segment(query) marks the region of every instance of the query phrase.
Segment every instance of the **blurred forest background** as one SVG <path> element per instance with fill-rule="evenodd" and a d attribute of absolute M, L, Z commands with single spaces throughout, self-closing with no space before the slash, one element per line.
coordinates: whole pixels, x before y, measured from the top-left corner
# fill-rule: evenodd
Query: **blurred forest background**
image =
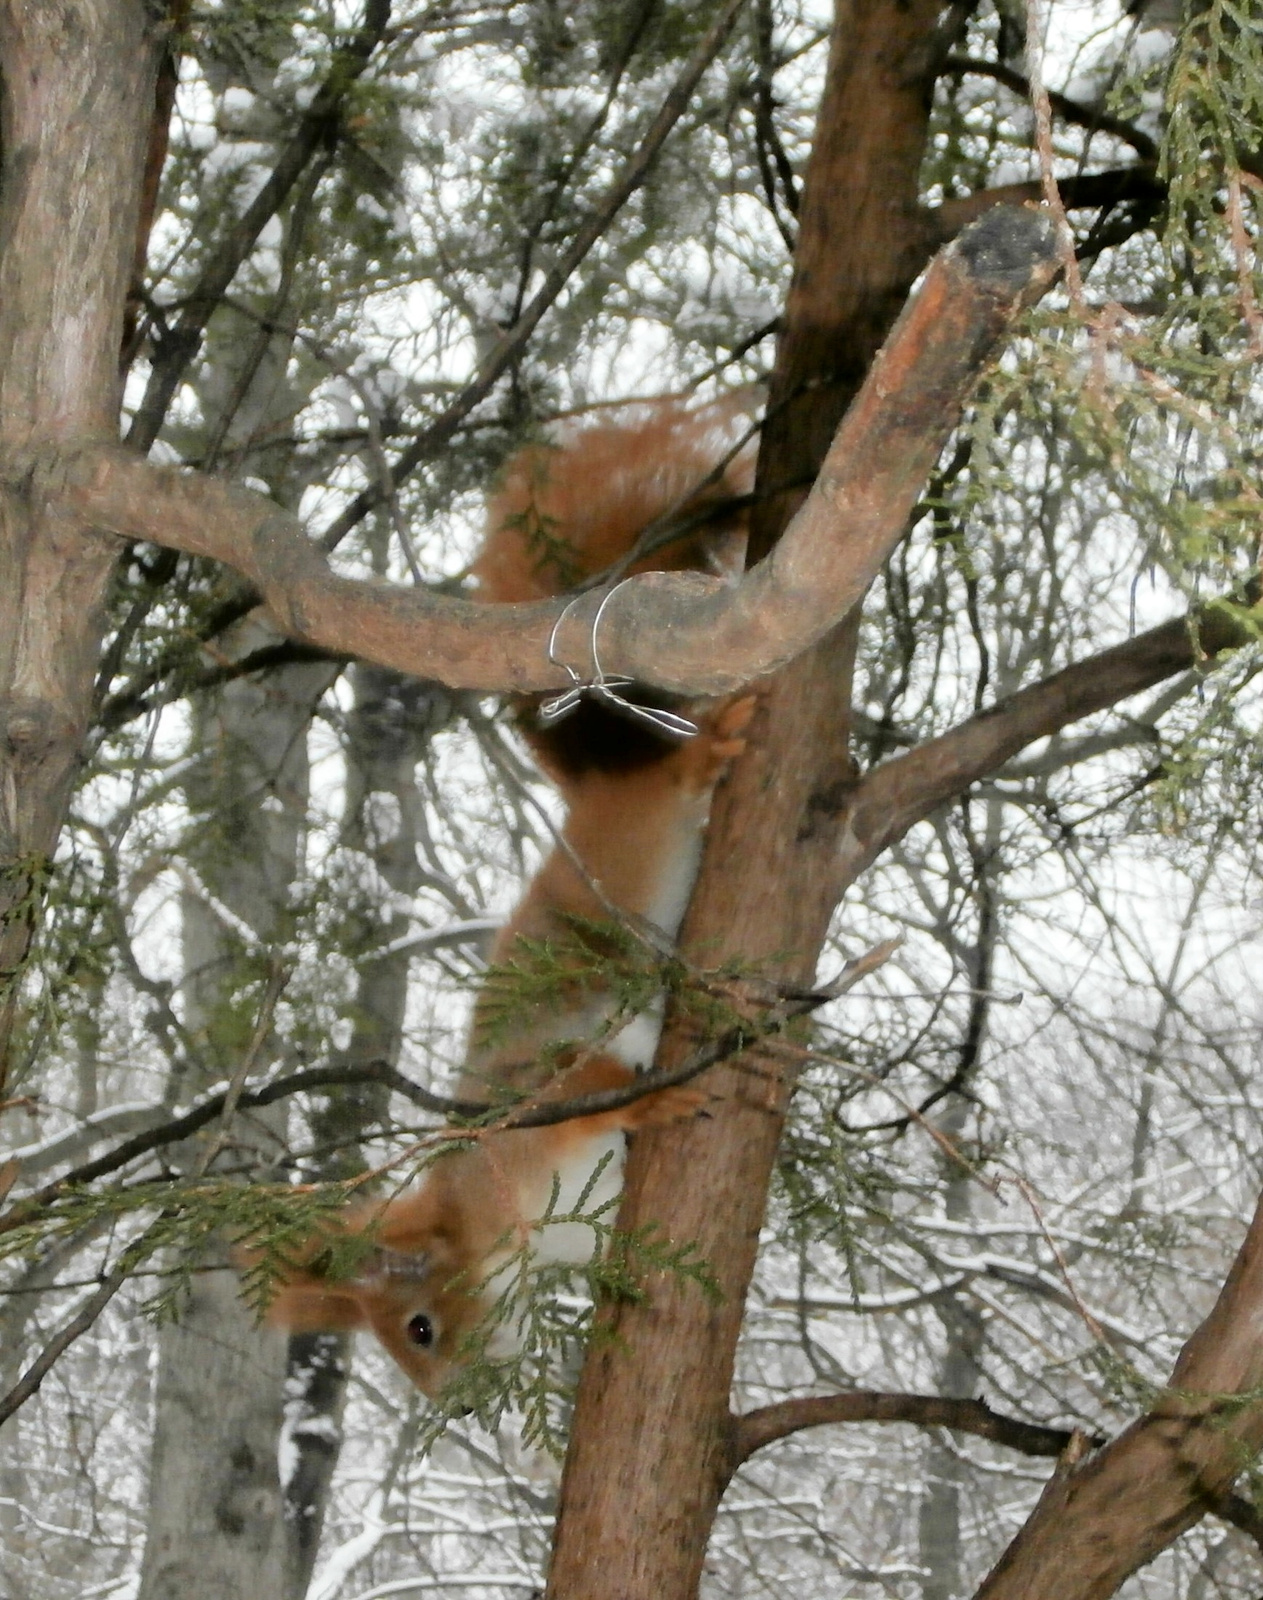
<path fill-rule="evenodd" d="M 641 396 L 759 394 L 774 356 L 832 17 L 812 0 L 747 0 L 646 174 L 573 272 L 566 252 L 663 105 L 718 9 L 674 0 L 204 1 L 178 15 L 169 144 L 129 337 L 126 431 L 159 457 L 251 483 L 304 517 L 343 571 L 458 591 L 477 544 L 484 495 L 511 451 L 561 422 Z M 1258 1192 L 1263 884 L 1257 646 L 1043 740 L 915 829 L 866 874 L 839 908 L 821 976 L 895 934 L 897 956 L 821 1016 L 780 1163 L 738 1367 L 741 1407 L 852 1388 L 974 1397 L 1040 1425 L 1112 1435 L 1142 1406 L 1217 1293 Z M 138 546 L 120 569 L 92 739 L 31 964 L 5 1150 L 19 1159 L 14 1199 L 67 1175 L 86 1181 L 39 1230 L 10 1233 L 0 1296 L 0 1392 L 72 1316 L 136 1230 L 151 1183 L 212 1171 L 226 1182 L 336 1180 L 388 1159 L 435 1121 L 389 1087 L 378 1063 L 442 1093 L 459 1061 L 482 950 L 546 848 L 553 803 L 496 703 L 296 647 L 243 610 L 219 567 Z M 921 201 L 946 239 L 984 191 L 1039 198 L 1035 97 L 1048 88 L 1045 159 L 1061 180 L 1080 268 L 1034 312 L 984 385 L 863 613 L 854 757 L 865 770 L 1061 666 L 1239 585 L 1259 559 L 1263 31 L 1247 0 L 1170 5 L 956 0 L 940 22 Z M 552 1356 L 507 1377 L 508 1408 L 439 1421 L 372 1342 L 260 1331 L 214 1238 L 200 1255 L 185 1216 L 179 1253 L 156 1235 L 136 1273 L 0 1434 L 3 1600 L 531 1596 L 543 1581 L 571 1378 L 588 1308 L 582 1279 L 552 1294 L 538 1324 Z M 863 1424 L 802 1431 L 753 1456 L 727 1491 L 703 1586 L 710 1596 L 876 1595 L 931 1600 L 969 1594 L 1038 1498 L 1050 1461 L 944 1430 Z M 1209 1517 L 1122 1591 L 1159 1600 L 1258 1595 L 1263 1580 L 1248 1476 L 1232 1518 Z M 344 1080 L 239 1109 L 227 1138 L 172 1140 L 174 1120 L 244 1071 L 250 1087 L 321 1067 Z M 486 395 L 469 397 L 468 377 L 552 271 L 566 269 L 549 311 Z"/>

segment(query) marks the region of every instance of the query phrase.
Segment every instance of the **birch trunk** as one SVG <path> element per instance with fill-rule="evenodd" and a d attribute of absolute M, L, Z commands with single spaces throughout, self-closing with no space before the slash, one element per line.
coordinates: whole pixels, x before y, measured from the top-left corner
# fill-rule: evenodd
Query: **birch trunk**
<path fill-rule="evenodd" d="M 218 1600 L 233 1594 L 260 1600 L 285 1600 L 288 1546 L 278 1460 L 287 1345 L 280 1331 L 260 1329 L 239 1296 L 236 1273 L 225 1268 L 195 1275 L 192 1298 L 180 1320 L 160 1333 L 147 1535 L 138 1600 Z M 180 1085 L 182 1099 L 232 1074 L 255 1021 L 238 994 L 252 953 L 233 926 L 249 927 L 260 945 L 282 935 L 288 890 L 297 871 L 308 797 L 306 741 L 313 705 L 329 680 L 330 668 L 321 664 L 281 669 L 262 683 L 240 680 L 221 693 L 197 718 L 203 773 L 189 785 L 191 801 L 203 820 L 204 840 L 191 855 L 207 895 L 192 890 L 184 896 L 185 1022 L 203 1051 L 199 1081 Z M 231 1131 L 234 1161 L 246 1157 L 265 1168 L 278 1149 L 266 1118 L 239 1116 Z M 232 644 L 243 653 L 265 641 L 259 624 L 246 623 Z"/>

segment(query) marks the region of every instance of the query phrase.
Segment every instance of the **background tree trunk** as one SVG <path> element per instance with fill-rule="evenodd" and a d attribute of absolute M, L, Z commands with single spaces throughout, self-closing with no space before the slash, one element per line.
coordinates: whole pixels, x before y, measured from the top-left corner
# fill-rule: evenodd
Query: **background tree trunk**
<path fill-rule="evenodd" d="M 450 716 L 452 700 L 443 690 L 359 664 L 349 672 L 355 700 L 348 721 L 346 828 L 349 843 L 363 852 L 391 893 L 384 904 L 377 904 L 377 884 L 365 885 L 374 902 L 364 910 L 364 927 L 354 941 L 359 950 L 388 944 L 406 934 L 411 922 L 404 909 L 423 881 L 416 849 L 424 826 L 415 770 L 433 736 Z M 285 1412 L 285 1512 L 289 1543 L 287 1590 L 289 1600 L 303 1600 L 311 1578 L 341 1439 L 340 1427 L 351 1353 L 351 1337 L 340 1334 L 297 1334 L 290 1337 Z M 360 969 L 351 1038 L 343 1057 L 350 1064 L 378 1061 L 398 1065 L 406 1013 L 410 954 L 401 949 L 366 962 Z M 316 1156 L 309 1176 L 320 1181 L 349 1177 L 364 1168 L 359 1139 L 384 1118 L 390 1093 L 379 1085 L 329 1094 L 310 1120 Z"/>
<path fill-rule="evenodd" d="M 965 972 L 972 991 L 965 1031 L 951 1083 L 954 1090 L 938 1120 L 938 1129 L 957 1149 L 971 1110 L 967 1096 L 981 1062 L 990 1004 L 995 950 L 999 931 L 993 863 L 1000 846 L 1003 817 L 1000 805 L 991 799 L 981 808 L 983 828 L 975 834 L 969 803 L 965 801 L 965 831 L 971 859 L 963 864 L 962 876 L 969 884 L 976 920 L 973 940 L 963 948 L 951 934 L 947 907 L 943 908 L 944 941 Z M 958 1443 L 945 1431 L 935 1430 L 926 1438 L 925 1479 L 918 1519 L 922 1600 L 954 1600 L 972 1587 L 965 1575 L 962 1513 L 967 1474 Z M 986 1326 L 980 1309 L 966 1294 L 945 1296 L 936 1307 L 944 1341 L 935 1391 L 942 1396 L 969 1399 L 981 1395 Z M 950 1223 L 968 1222 L 972 1209 L 974 1178 L 960 1163 L 940 1152 L 943 1174 L 943 1213 Z"/>
<path fill-rule="evenodd" d="M 239 1593 L 255 1600 L 284 1600 L 289 1543 L 277 1462 L 288 1342 L 279 1330 L 261 1329 L 240 1296 L 237 1273 L 222 1267 L 194 1274 L 192 1295 L 180 1319 L 160 1332 L 146 1549 L 139 1592 L 141 1600 L 216 1600 Z M 187 786 L 203 837 L 190 856 L 199 879 L 184 895 L 184 1028 L 199 1052 L 177 1089 L 181 1100 L 233 1075 L 247 1050 L 259 1018 L 260 949 L 283 937 L 288 895 L 300 865 L 308 792 L 307 734 L 315 701 L 330 681 L 328 665 L 284 667 L 262 684 L 243 678 L 201 708 L 193 741 L 199 776 Z M 265 1171 L 283 1145 L 284 1106 L 273 1112 L 242 1114 L 230 1131 L 229 1153 Z M 240 626 L 231 648 L 243 654 L 269 640 L 271 632 L 252 622 Z M 266 1067 L 269 1047 L 265 1042 L 252 1069 Z M 242 938 L 247 927 L 257 943 Z"/>

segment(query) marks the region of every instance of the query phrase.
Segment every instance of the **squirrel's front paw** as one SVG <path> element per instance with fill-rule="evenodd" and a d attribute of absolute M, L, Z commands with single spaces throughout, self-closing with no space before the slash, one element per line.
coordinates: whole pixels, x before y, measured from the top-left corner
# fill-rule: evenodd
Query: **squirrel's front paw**
<path fill-rule="evenodd" d="M 630 1108 L 634 1115 L 631 1127 L 658 1126 L 691 1119 L 704 1113 L 711 1099 L 710 1095 L 689 1085 L 680 1085 L 660 1090 L 646 1096 Z"/>

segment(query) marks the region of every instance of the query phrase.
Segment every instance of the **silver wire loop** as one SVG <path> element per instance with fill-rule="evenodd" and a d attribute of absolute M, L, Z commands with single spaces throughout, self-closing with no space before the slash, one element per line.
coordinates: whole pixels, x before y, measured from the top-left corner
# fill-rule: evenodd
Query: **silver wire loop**
<path fill-rule="evenodd" d="M 571 678 L 571 687 L 541 703 L 537 715 L 540 727 L 549 728 L 571 716 L 586 698 L 606 707 L 617 714 L 649 726 L 664 737 L 684 739 L 695 736 L 700 728 L 689 719 L 667 710 L 635 704 L 619 692 L 633 684 L 634 680 L 626 676 L 606 674 L 600 662 L 598 648 L 599 626 L 610 600 L 629 579 L 623 578 L 609 589 L 602 599 L 593 620 L 589 646 L 593 670 L 592 677 L 585 681 L 569 663 L 557 659 L 555 648 L 560 627 L 580 596 L 571 598 L 554 624 L 548 646 L 548 662 L 562 668 Z"/>

